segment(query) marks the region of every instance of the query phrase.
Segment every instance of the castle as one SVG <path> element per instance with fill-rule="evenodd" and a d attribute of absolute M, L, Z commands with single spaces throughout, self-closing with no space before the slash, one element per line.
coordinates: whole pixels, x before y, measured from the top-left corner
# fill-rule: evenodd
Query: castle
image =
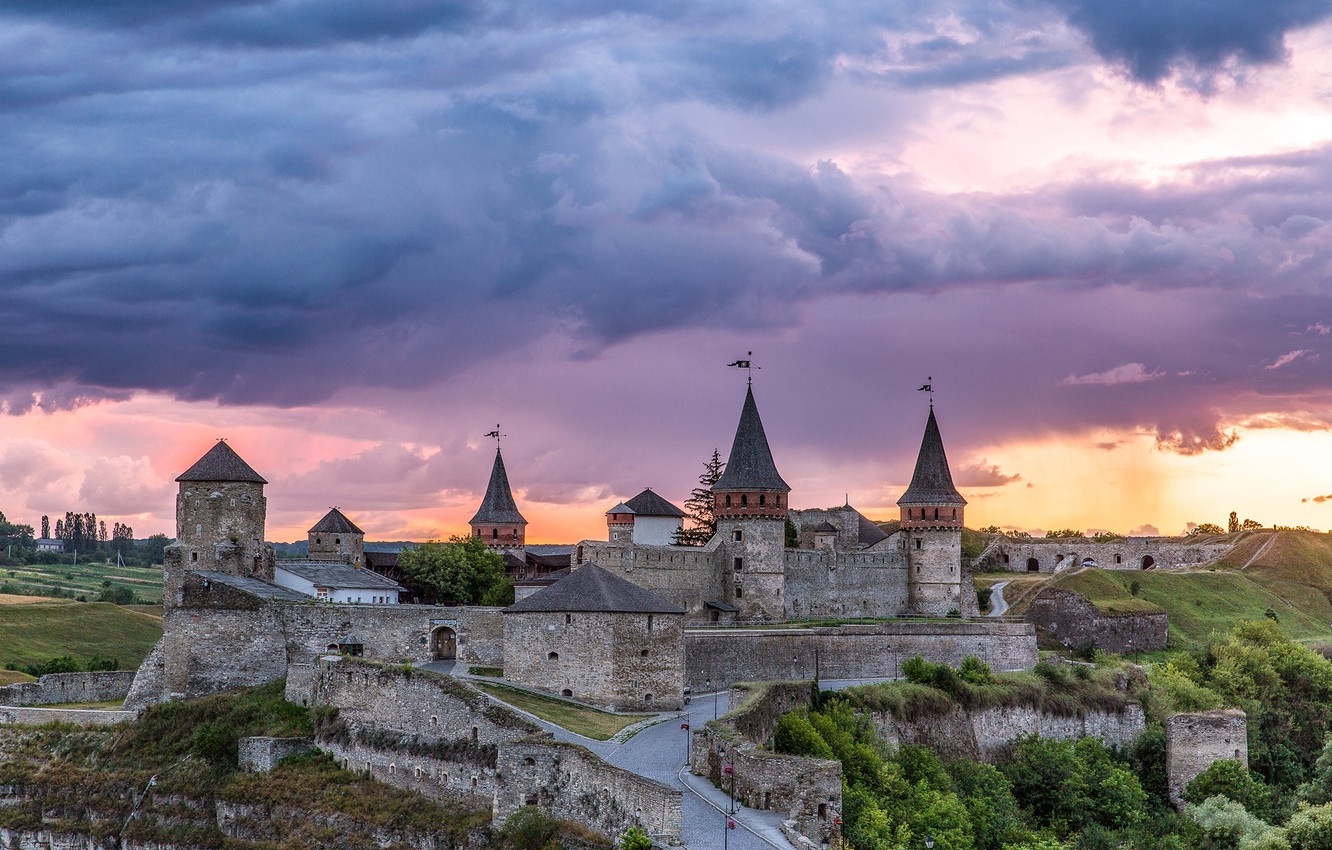
<path fill-rule="evenodd" d="M 888 535 L 848 504 L 832 509 L 791 509 L 789 486 L 777 470 L 751 386 L 746 392 L 727 465 L 712 490 L 717 530 L 705 546 L 672 545 L 683 512 L 650 490 L 608 510 L 609 541 L 582 541 L 566 556 L 532 556 L 526 544 L 526 521 L 514 500 L 502 454 L 497 450 L 485 496 L 471 522 L 472 533 L 504 557 L 511 575 L 536 569 L 547 574 L 508 608 L 399 604 L 399 585 L 365 566 L 364 532 L 336 507 L 311 527 L 308 559 L 278 562 L 265 538 L 265 480 L 222 440 L 177 478 L 177 537 L 165 551 L 164 636 L 136 676 L 131 706 L 286 678 L 292 699 L 304 699 L 318 658 L 329 651 L 394 662 L 454 660 L 467 665 L 502 667 L 515 683 L 615 709 L 677 708 L 685 689 L 714 689 L 741 680 L 806 678 L 821 669 L 826 678 L 894 677 L 913 654 L 955 664 L 972 654 L 1000 669 L 1028 669 L 1036 660 L 1033 631 L 1023 624 L 976 620 L 976 596 L 960 549 L 966 502 L 954 486 L 932 404 L 911 483 L 899 500 L 901 528 Z M 874 624 L 771 629 L 764 626 L 814 619 L 878 619 Z"/>

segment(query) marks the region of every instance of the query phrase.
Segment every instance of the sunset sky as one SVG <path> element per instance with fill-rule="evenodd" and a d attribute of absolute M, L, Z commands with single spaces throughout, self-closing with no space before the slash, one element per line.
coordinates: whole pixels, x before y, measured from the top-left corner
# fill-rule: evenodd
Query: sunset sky
<path fill-rule="evenodd" d="M 647 486 L 681 504 L 714 446 L 727 453 L 743 399 L 745 374 L 724 365 L 754 351 L 754 389 L 776 460 L 797 508 L 852 503 L 874 519 L 894 517 L 925 424 L 928 377 L 956 482 L 970 502 L 967 524 L 1171 533 L 1236 512 L 1268 524 L 1332 526 L 1332 2 L 1311 0 L 1008 0 L 1004 2 L 439 2 L 432 0 L 12 0 L 0 12 L 0 512 L 21 523 L 80 509 L 129 523 L 138 535 L 174 531 L 174 478 L 222 436 L 269 481 L 269 539 L 293 540 L 335 504 L 377 539 L 421 539 L 463 532 L 488 478 L 496 422 L 531 543 L 605 536 L 604 510 Z"/>

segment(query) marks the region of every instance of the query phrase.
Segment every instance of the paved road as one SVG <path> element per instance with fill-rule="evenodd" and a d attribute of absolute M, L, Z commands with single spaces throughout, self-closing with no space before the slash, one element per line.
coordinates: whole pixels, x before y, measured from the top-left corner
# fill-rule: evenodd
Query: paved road
<path fill-rule="evenodd" d="M 1010 582 L 1006 581 L 1001 581 L 991 586 L 991 595 L 990 600 L 991 610 L 987 616 L 992 617 L 1001 617 L 1008 609 L 1008 605 L 1003 596 L 1003 588 Z"/>

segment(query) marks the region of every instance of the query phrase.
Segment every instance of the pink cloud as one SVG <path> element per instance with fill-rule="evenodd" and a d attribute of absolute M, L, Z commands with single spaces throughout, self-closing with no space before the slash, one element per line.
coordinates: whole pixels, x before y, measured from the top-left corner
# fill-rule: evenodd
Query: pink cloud
<path fill-rule="evenodd" d="M 1165 376 L 1166 372 L 1156 371 L 1149 372 L 1143 363 L 1134 362 L 1121 365 L 1105 371 L 1077 376 L 1071 374 L 1061 382 L 1065 385 L 1113 385 L 1142 383 L 1156 380 Z"/>
<path fill-rule="evenodd" d="M 1268 370 L 1274 370 L 1282 368 L 1303 357 L 1310 359 L 1316 359 L 1317 355 L 1313 353 L 1310 349 L 1297 349 L 1280 356 L 1270 364 L 1263 367 Z"/>

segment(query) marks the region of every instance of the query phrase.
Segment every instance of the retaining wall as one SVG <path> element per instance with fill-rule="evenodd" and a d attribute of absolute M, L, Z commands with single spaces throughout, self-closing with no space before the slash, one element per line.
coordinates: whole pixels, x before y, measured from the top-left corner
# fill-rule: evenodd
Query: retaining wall
<path fill-rule="evenodd" d="M 1161 650 L 1165 648 L 1168 634 L 1168 616 L 1165 611 L 1116 614 L 1103 614 L 1086 598 L 1072 591 L 1053 588 L 1041 591 L 1030 603 L 1025 619 L 1048 633 L 1066 647 L 1089 645 L 1109 652 L 1126 653 Z"/>
<path fill-rule="evenodd" d="M 44 675 L 33 682 L 22 682 L 0 687 L 0 706 L 31 706 L 91 702 L 106 702 L 125 699 L 136 675 L 135 671 L 100 671 L 92 672 L 65 673 Z"/>
<path fill-rule="evenodd" d="M 685 640 L 687 685 L 697 692 L 710 692 L 742 681 L 785 681 L 814 679 L 817 666 L 820 679 L 900 678 L 902 663 L 918 655 L 930 661 L 958 666 L 967 656 L 976 656 L 998 671 L 1030 670 L 1038 660 L 1034 628 L 1028 623 L 963 621 L 903 622 L 811 628 L 764 628 L 686 629 Z"/>
<path fill-rule="evenodd" d="M 54 722 L 60 722 L 86 726 L 97 726 L 110 725 L 134 719 L 138 713 L 131 711 L 51 708 L 35 707 L 16 707 L 0 706 L 0 725 L 16 724 L 29 725 L 41 725 Z"/>

